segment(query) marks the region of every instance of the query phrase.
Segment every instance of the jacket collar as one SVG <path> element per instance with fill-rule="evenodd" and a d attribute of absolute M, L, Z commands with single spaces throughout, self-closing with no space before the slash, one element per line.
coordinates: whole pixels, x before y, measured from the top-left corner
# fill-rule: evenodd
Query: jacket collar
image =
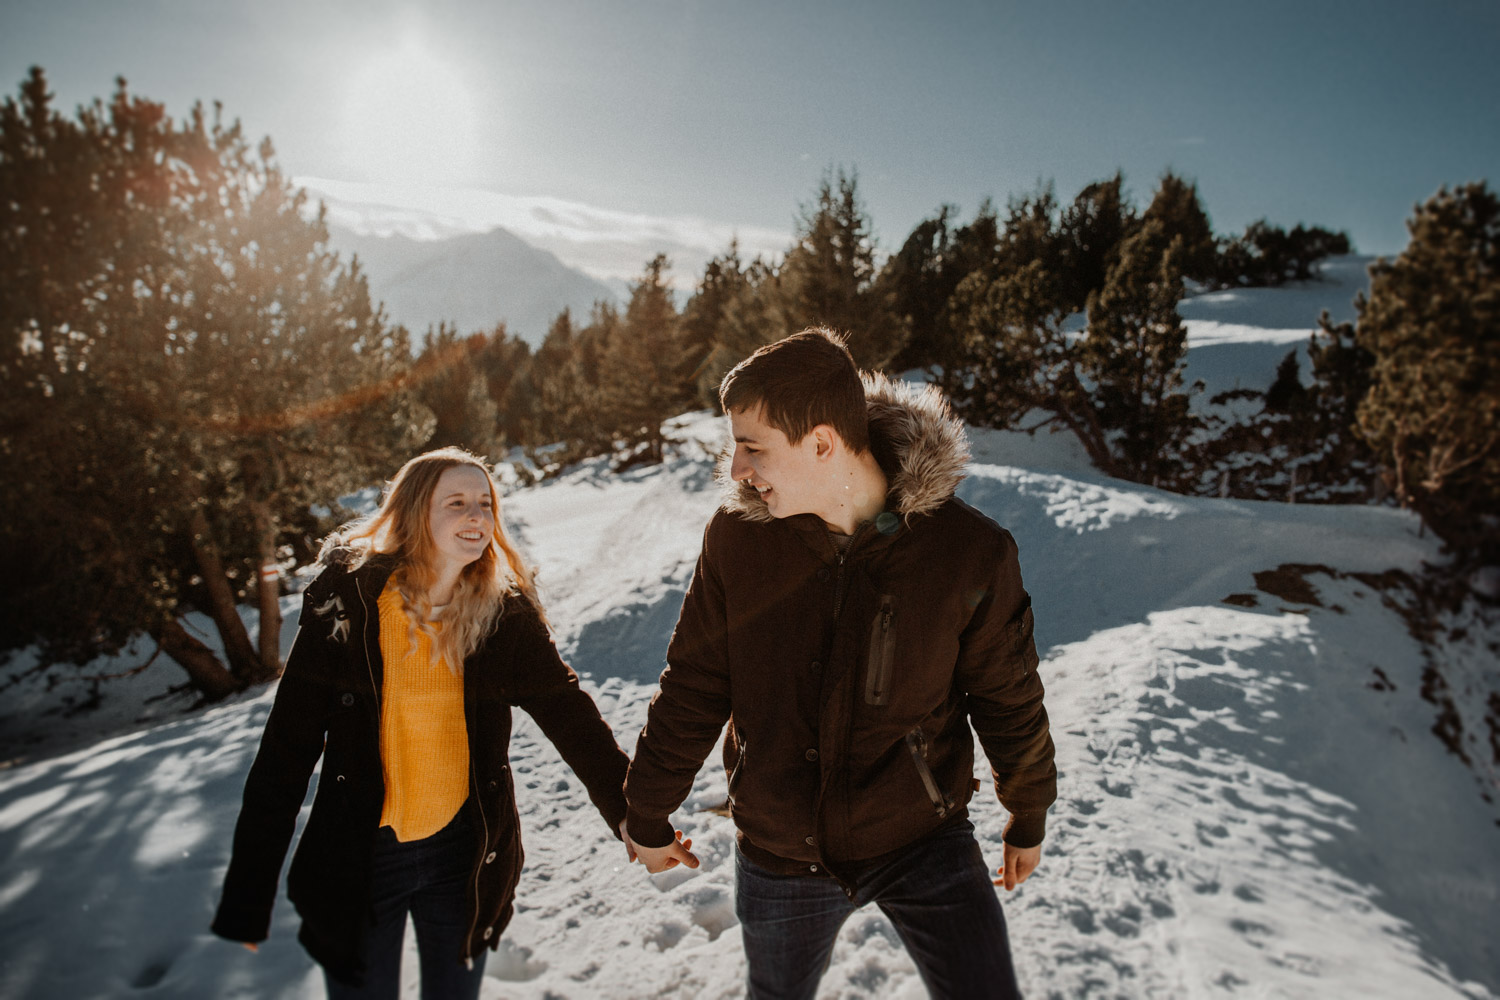
<path fill-rule="evenodd" d="M 863 375 L 873 453 L 887 475 L 889 486 L 886 508 L 906 521 L 932 512 L 954 495 L 970 455 L 963 423 L 953 416 L 948 401 L 934 384 L 916 385 L 892 380 L 877 372 Z M 763 498 L 751 486 L 731 480 L 732 450 L 726 449 L 718 461 L 715 475 L 721 489 L 721 509 L 757 523 L 775 522 Z"/>

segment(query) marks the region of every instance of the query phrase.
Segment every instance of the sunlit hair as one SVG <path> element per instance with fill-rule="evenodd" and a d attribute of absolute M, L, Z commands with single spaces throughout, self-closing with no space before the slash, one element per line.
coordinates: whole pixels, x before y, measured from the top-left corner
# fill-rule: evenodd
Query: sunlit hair
<path fill-rule="evenodd" d="M 355 568 L 377 553 L 393 555 L 397 561 L 390 580 L 402 597 L 414 644 L 419 631 L 432 638 L 434 651 L 456 672 L 462 672 L 464 662 L 494 630 L 506 595 L 520 593 L 541 612 L 531 570 L 506 535 L 500 520 L 498 489 L 482 459 L 460 448 L 448 447 L 424 453 L 406 462 L 387 486 L 380 507 L 373 514 L 341 529 L 325 543 L 325 548 L 348 547 L 355 550 Z M 489 489 L 494 522 L 493 535 L 480 556 L 461 570 L 454 594 L 437 619 L 443 626 L 441 633 L 431 627 L 432 607 L 426 593 L 436 579 L 437 551 L 431 532 L 431 501 L 442 473 L 457 466 L 471 466 L 483 472 Z"/>
<path fill-rule="evenodd" d="M 762 419 L 771 427 L 782 432 L 793 445 L 818 425 L 831 426 L 856 455 L 869 450 L 868 413 L 864 388 L 860 374 L 842 338 L 825 327 L 812 327 L 763 347 L 738 364 L 722 380 L 719 391 L 721 404 L 726 413 L 762 407 Z"/>

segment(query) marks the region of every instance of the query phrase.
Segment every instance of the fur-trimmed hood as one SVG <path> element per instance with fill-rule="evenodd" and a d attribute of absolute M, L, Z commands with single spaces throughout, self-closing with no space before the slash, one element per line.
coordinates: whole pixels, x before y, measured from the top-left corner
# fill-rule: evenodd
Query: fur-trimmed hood
<path fill-rule="evenodd" d="M 932 512 L 954 495 L 970 455 L 964 424 L 953 415 L 947 399 L 935 385 L 916 386 L 892 380 L 880 373 L 865 373 L 863 377 L 868 413 L 872 451 L 887 475 L 889 488 L 886 508 L 906 520 Z M 731 446 L 720 456 L 715 473 L 722 492 L 720 508 L 754 522 L 767 523 L 776 520 L 758 491 L 729 477 L 734 452 Z"/>

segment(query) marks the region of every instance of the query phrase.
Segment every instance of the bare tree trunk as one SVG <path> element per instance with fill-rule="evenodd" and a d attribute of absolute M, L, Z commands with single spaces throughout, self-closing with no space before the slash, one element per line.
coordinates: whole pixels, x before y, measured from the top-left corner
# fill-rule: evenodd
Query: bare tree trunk
<path fill-rule="evenodd" d="M 208 596 L 208 607 L 204 609 L 214 622 L 223 642 L 230 671 L 241 684 L 247 685 L 272 679 L 275 675 L 264 676 L 259 656 L 237 611 L 231 591 L 206 518 L 200 509 L 194 511 L 190 527 L 190 539 Z"/>
<path fill-rule="evenodd" d="M 170 619 L 166 623 L 151 630 L 151 635 L 165 653 L 186 671 L 194 688 L 210 701 L 218 701 L 244 687 L 218 659 L 209 647 L 187 632 L 176 619 Z"/>
<path fill-rule="evenodd" d="M 252 507 L 259 537 L 260 566 L 256 586 L 259 609 L 259 656 L 262 674 L 269 680 L 281 673 L 280 640 L 282 617 L 279 602 L 279 573 L 276 563 L 274 526 L 268 505 L 263 501 L 256 501 Z"/>

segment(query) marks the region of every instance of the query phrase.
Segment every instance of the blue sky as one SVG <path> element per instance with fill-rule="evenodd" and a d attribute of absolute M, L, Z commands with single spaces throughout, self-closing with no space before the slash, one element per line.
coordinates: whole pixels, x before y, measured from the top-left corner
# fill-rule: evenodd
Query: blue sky
<path fill-rule="evenodd" d="M 854 168 L 883 250 L 894 251 L 914 225 L 947 201 L 968 218 L 986 195 L 999 203 L 1050 178 L 1063 198 L 1119 168 L 1142 204 L 1168 167 L 1196 181 L 1217 230 L 1226 233 L 1262 216 L 1288 226 L 1301 221 L 1347 230 L 1363 253 L 1393 253 L 1405 243 L 1404 219 L 1441 185 L 1489 178 L 1500 157 L 1500 5 L 1492 2 L 1356 3 L 1008 3 L 556 2 L 264 2 L 0 0 L 0 80 L 12 96 L 30 64 L 41 64 L 64 108 L 110 91 L 115 74 L 180 117 L 195 99 L 218 100 L 255 135 L 271 134 L 284 167 L 296 176 L 552 198 L 629 217 L 698 219 L 715 232 L 786 233 L 828 166 Z"/>

